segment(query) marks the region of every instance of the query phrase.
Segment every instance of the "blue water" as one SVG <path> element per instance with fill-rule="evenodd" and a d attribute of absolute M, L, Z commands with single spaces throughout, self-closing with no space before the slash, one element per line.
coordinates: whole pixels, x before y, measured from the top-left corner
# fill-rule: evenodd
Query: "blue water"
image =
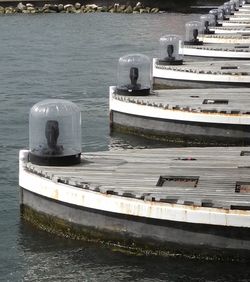
<path fill-rule="evenodd" d="M 46 98 L 65 98 L 77 103 L 82 110 L 83 122 L 83 152 L 126 148 L 160 146 L 159 144 L 123 135 L 109 136 L 108 97 L 108 86 L 116 83 L 117 62 L 119 57 L 129 53 L 143 53 L 152 57 L 158 53 L 158 40 L 160 36 L 169 33 L 184 34 L 184 23 L 190 20 L 198 19 L 198 15 L 169 14 L 155 15 L 88 14 L 81 15 L 63 14 L 45 14 L 43 15 L 20 15 L 0 17 L 0 125 L 0 272 L 0 281 L 233 281 L 250 281 L 250 270 L 248 265 L 236 262 L 202 261 L 171 256 L 165 257 L 136 256 L 119 252 L 103 246 L 63 239 L 40 231 L 21 220 L 19 215 L 18 166 L 18 151 L 23 148 L 28 148 L 28 111 L 33 104 Z"/>

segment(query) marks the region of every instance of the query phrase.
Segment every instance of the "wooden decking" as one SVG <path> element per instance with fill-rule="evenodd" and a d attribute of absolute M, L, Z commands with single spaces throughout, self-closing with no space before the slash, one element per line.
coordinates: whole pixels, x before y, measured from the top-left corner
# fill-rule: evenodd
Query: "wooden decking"
<path fill-rule="evenodd" d="M 28 170 L 32 172 L 61 183 L 95 191 L 101 193 L 145 200 L 189 205 L 198 206 L 229 209 L 246 210 L 250 210 L 250 148 L 245 147 L 241 148 L 237 147 L 219 147 L 215 148 L 177 148 L 141 150 L 114 151 L 90 153 L 84 153 L 82 157 L 82 162 L 80 165 L 68 167 L 42 167 L 29 163 L 27 165 Z"/>
<path fill-rule="evenodd" d="M 250 22 L 248 21 L 242 21 L 238 20 L 240 21 L 225 21 L 221 22 L 223 27 L 225 26 L 230 27 L 246 27 L 244 28 L 250 27 Z"/>
<path fill-rule="evenodd" d="M 238 61 L 234 60 L 230 61 L 224 61 L 207 62 L 207 61 L 200 62 L 196 61 L 188 62 L 184 62 L 184 64 L 179 66 L 164 66 L 156 64 L 156 67 L 162 69 L 172 70 L 180 72 L 185 72 L 196 73 L 205 74 L 222 75 L 243 76 L 249 76 L 250 74 L 250 65 L 248 61 Z"/>
<path fill-rule="evenodd" d="M 244 44 L 249 45 L 250 41 L 250 37 L 249 34 L 230 34 L 226 33 L 228 34 L 209 34 L 201 36 L 198 38 L 201 40 L 205 43 L 211 43 L 232 44 Z"/>
<path fill-rule="evenodd" d="M 245 40 L 249 40 L 250 36 L 249 34 L 226 34 L 222 33 L 220 34 L 208 34 L 202 35 L 202 39 L 208 38 L 225 39 L 242 39 L 242 41 Z"/>
<path fill-rule="evenodd" d="M 207 57 L 220 59 L 225 60 L 225 59 L 236 60 L 244 60 L 242 59 L 249 60 L 250 58 L 250 49 L 249 44 L 244 44 L 242 43 L 238 44 L 225 42 L 225 43 L 219 42 L 222 40 L 218 40 L 215 38 L 205 38 L 205 40 L 202 39 L 204 43 L 203 45 L 184 45 L 183 49 L 183 54 L 188 56 L 201 57 Z M 209 43 L 210 40 L 216 42 L 218 43 Z M 227 33 L 228 35 L 231 33 Z M 224 41 L 228 41 L 227 39 Z"/>
<path fill-rule="evenodd" d="M 219 113 L 231 115 L 243 115 L 250 118 L 250 101 L 249 88 L 231 88 L 225 89 L 218 88 L 214 89 L 208 89 L 204 90 L 200 89 L 181 89 L 161 90 L 155 91 L 153 95 L 143 97 L 121 96 L 116 94 L 115 99 L 126 101 L 130 103 L 134 103 L 157 107 L 166 109 L 170 109 L 183 111 L 215 113 Z"/>
<path fill-rule="evenodd" d="M 242 34 L 246 33 L 246 34 L 250 33 L 250 31 L 249 27 L 239 27 L 235 26 L 229 27 L 226 26 L 222 27 L 211 27 L 210 30 L 215 31 L 216 34 L 223 33 L 237 33 L 241 34 L 242 32 Z M 250 14 L 249 15 L 250 17 Z"/>
<path fill-rule="evenodd" d="M 216 51 L 229 52 L 250 53 L 250 48 L 249 44 L 223 44 L 213 43 L 213 44 L 195 45 L 185 45 L 184 49 L 189 49 L 204 50 L 211 51 L 209 50 Z"/>

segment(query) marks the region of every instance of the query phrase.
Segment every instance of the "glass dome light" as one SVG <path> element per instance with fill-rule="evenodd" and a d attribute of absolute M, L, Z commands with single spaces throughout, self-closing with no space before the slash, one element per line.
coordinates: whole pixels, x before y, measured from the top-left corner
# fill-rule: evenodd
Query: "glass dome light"
<path fill-rule="evenodd" d="M 192 22 L 187 22 L 185 26 L 186 32 L 186 39 L 184 43 L 184 44 L 189 45 L 202 45 L 203 43 L 203 41 L 199 41 L 198 36 L 202 35 L 203 33 L 203 25 L 201 22 L 197 21 L 190 21 Z"/>
<path fill-rule="evenodd" d="M 160 45 L 160 58 L 159 58 L 157 63 L 161 65 L 181 65 L 183 62 L 183 51 L 182 40 L 180 36 L 176 35 L 165 35 L 161 37 L 159 41 Z"/>
<path fill-rule="evenodd" d="M 246 1 L 244 0 L 239 0 L 239 6 L 242 7 L 245 3 L 246 5 Z"/>
<path fill-rule="evenodd" d="M 230 2 L 225 2 L 223 6 L 224 14 L 225 17 L 227 17 L 231 15 L 231 4 L 228 3 Z"/>
<path fill-rule="evenodd" d="M 216 26 L 220 26 L 222 25 L 218 22 L 224 20 L 224 10 L 222 9 L 213 9 L 209 11 L 209 15 L 210 14 L 214 15 L 215 19 L 215 24 Z"/>
<path fill-rule="evenodd" d="M 234 10 L 238 10 L 240 5 L 240 1 L 238 0 L 230 0 L 230 2 L 233 2 L 234 6 Z"/>
<path fill-rule="evenodd" d="M 60 166 L 71 165 L 80 163 L 81 147 L 81 113 L 79 108 L 73 103 L 69 101 L 61 99 L 46 99 L 36 104 L 31 108 L 29 118 L 29 161 L 38 165 L 52 165 Z"/>
<path fill-rule="evenodd" d="M 223 20 L 225 15 L 224 14 L 224 10 L 219 8 L 218 10 L 217 8 L 218 13 L 217 14 L 217 19 L 219 20 Z"/>
<path fill-rule="evenodd" d="M 230 15 L 231 15 L 231 13 L 230 6 L 226 5 L 227 6 L 222 5 L 217 8 L 223 11 L 223 19 L 221 20 L 228 20 Z"/>
<path fill-rule="evenodd" d="M 151 79 L 150 73 L 151 69 L 151 65 L 150 60 L 146 55 L 138 54 L 130 54 L 120 58 L 118 62 L 118 68 L 117 83 L 116 92 L 117 94 L 139 96 L 150 95 Z"/>
<path fill-rule="evenodd" d="M 233 13 L 236 9 L 236 1 L 235 0 L 231 0 L 225 3 L 229 3 L 227 4 L 230 5 L 231 13 Z"/>
<path fill-rule="evenodd" d="M 209 28 L 210 27 L 211 27 L 215 26 L 216 22 L 215 21 L 215 16 L 212 14 L 205 14 L 207 15 L 202 15 L 200 18 L 201 21 L 203 25 L 204 30 L 204 34 L 214 34 L 214 31 L 210 31 Z"/>

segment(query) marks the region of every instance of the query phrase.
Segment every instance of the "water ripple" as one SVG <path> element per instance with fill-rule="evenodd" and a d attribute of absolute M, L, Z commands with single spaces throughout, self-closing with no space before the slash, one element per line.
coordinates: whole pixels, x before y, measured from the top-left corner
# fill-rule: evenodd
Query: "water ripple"
<path fill-rule="evenodd" d="M 18 197 L 18 153 L 19 149 L 28 147 L 28 126 L 29 110 L 32 105 L 43 99 L 50 98 L 62 98 L 72 100 L 81 108 L 83 121 L 82 140 L 83 152 L 103 150 L 121 150 L 135 148 L 160 147 L 162 144 L 120 134 L 109 136 L 108 97 L 108 86 L 116 84 L 117 62 L 120 56 L 130 53 L 143 53 L 151 57 L 158 55 L 158 40 L 163 34 L 170 33 L 184 34 L 184 22 L 197 19 L 199 15 L 185 15 L 172 13 L 161 15 L 126 15 L 101 13 L 80 15 L 62 14 L 47 14 L 31 16 L 20 15 L 0 17 L 1 35 L 1 44 L 0 53 L 1 61 L 0 76 L 1 80 L 0 95 L 0 200 L 0 281 L 157 281 L 249 281 L 249 268 L 238 264 L 232 264 L 196 262 L 171 258 L 160 259 L 149 257 L 139 257 L 123 254 L 93 245 L 59 239 L 39 231 L 20 220 Z"/>

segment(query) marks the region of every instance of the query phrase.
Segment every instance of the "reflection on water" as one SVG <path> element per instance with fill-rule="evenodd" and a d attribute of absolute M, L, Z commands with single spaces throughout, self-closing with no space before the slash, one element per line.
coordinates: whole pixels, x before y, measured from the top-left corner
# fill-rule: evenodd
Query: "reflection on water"
<path fill-rule="evenodd" d="M 192 259 L 184 259 L 180 257 L 176 257 L 172 255 L 168 257 L 138 256 L 132 255 L 94 244 L 74 241 L 53 237 L 52 235 L 39 231 L 26 223 L 22 223 L 20 233 L 19 241 L 24 281 L 60 281 L 64 280 L 71 281 L 226 281 L 230 282 L 241 281 L 249 281 L 250 270 L 244 264 L 236 262 L 226 262 Z M 46 248 L 44 244 L 46 241 Z"/>
<path fill-rule="evenodd" d="M 129 135 L 116 132 L 113 132 L 110 137 L 109 144 L 108 146 L 109 150 L 116 150 L 137 149 L 142 149 L 155 148 L 174 147 L 178 147 L 178 145 L 176 144 L 163 142 L 155 140 L 147 139 L 137 136 L 133 135 Z"/>

